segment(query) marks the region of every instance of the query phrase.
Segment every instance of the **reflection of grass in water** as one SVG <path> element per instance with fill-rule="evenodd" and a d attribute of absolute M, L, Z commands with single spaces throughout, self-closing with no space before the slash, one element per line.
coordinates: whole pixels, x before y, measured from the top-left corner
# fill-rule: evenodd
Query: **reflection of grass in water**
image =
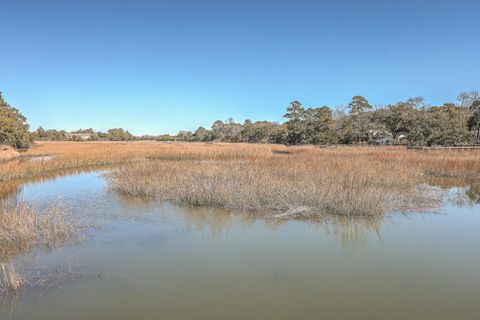
<path fill-rule="evenodd" d="M 66 176 L 68 176 L 95 172 L 101 170 L 108 170 L 116 167 L 114 166 L 92 166 L 92 167 L 61 169 L 53 171 L 45 172 L 41 175 L 31 177 L 27 179 L 17 179 L 9 180 L 0 184 L 0 199 L 6 199 L 15 195 L 19 192 L 24 184 L 31 183 L 39 183 L 44 182 Z"/>
<path fill-rule="evenodd" d="M 323 232 L 329 237 L 333 237 L 334 240 L 340 242 L 344 249 L 360 247 L 364 245 L 372 234 L 376 237 L 376 239 L 381 240 L 381 227 L 385 220 L 385 217 L 381 216 L 377 217 L 373 216 L 369 217 L 328 216 L 311 221 L 302 221 L 305 223 L 309 223 L 313 230 L 319 232 Z M 285 219 L 267 219 L 266 221 L 268 229 L 273 230 L 289 223 L 289 220 Z"/>
<path fill-rule="evenodd" d="M 123 205 L 131 209 L 136 212 L 149 211 L 152 207 L 162 209 L 159 211 L 167 214 L 181 217 L 185 222 L 187 229 L 193 229 L 203 234 L 208 231 L 213 238 L 218 238 L 227 233 L 233 229 L 247 229 L 254 226 L 256 222 L 263 221 L 266 229 L 272 231 L 281 227 L 289 223 L 293 219 L 281 218 L 276 218 L 269 214 L 265 214 L 262 220 L 258 218 L 258 214 L 246 215 L 242 212 L 231 211 L 220 208 L 197 207 L 191 206 L 178 206 L 157 201 L 151 199 L 119 195 L 119 198 Z M 360 217 L 332 216 L 331 215 L 308 220 L 308 222 L 303 219 L 298 219 L 300 223 L 308 223 L 315 231 L 324 232 L 328 235 L 333 237 L 336 241 L 340 241 L 345 247 L 360 245 L 372 234 L 381 239 L 380 229 L 385 218 L 381 216 Z M 127 215 L 126 219 L 132 219 L 132 215 Z M 142 219 L 142 216 L 134 216 L 137 218 Z"/>
<path fill-rule="evenodd" d="M 296 223 L 307 223 L 312 227 L 314 231 L 323 232 L 328 236 L 332 236 L 334 240 L 340 242 L 344 248 L 363 246 L 370 235 L 374 235 L 377 239 L 381 239 L 381 227 L 384 221 L 385 217 L 358 217 L 336 216 L 328 216 L 306 222 L 307 221 L 299 221 Z M 218 237 L 225 233 L 232 228 L 244 228 L 253 227 L 255 222 L 260 220 L 254 217 L 241 214 L 236 214 L 220 209 L 214 209 L 202 207 L 198 208 L 192 207 L 183 207 L 177 212 L 183 216 L 187 223 L 187 227 L 195 227 L 196 230 L 202 233 L 206 230 L 210 230 L 212 237 Z M 288 224 L 291 220 L 287 219 L 271 218 L 263 219 L 265 227 L 269 230 L 272 231 Z"/>
<path fill-rule="evenodd" d="M 374 234 L 377 238 L 381 240 L 381 229 L 384 219 L 383 217 L 334 217 L 325 220 L 318 225 L 328 234 L 333 234 L 334 239 L 341 242 L 344 248 L 351 247 L 357 247 L 363 245 L 371 234 Z"/>
<path fill-rule="evenodd" d="M 451 199 L 455 204 L 460 205 L 466 204 L 473 204 L 480 203 L 480 183 L 476 182 L 475 183 L 475 179 L 466 179 L 458 177 L 450 178 L 452 177 L 434 177 L 430 176 L 427 178 L 427 182 L 429 185 L 436 186 L 448 191 L 449 190 L 456 189 L 455 196 Z"/>
<path fill-rule="evenodd" d="M 468 188 L 466 192 L 467 195 L 470 201 L 474 203 L 480 203 L 480 184 L 476 184 L 478 185 L 473 185 L 469 187 Z"/>
<path fill-rule="evenodd" d="M 13 196 L 17 194 L 21 189 L 22 183 L 18 181 L 9 181 L 7 182 L 2 182 L 0 186 L 0 199 L 5 199 L 11 196 Z"/>
<path fill-rule="evenodd" d="M 118 219 L 123 219 L 147 222 L 154 222 L 154 220 L 159 214 L 163 217 L 169 216 L 170 217 L 181 218 L 185 223 L 188 230 L 194 229 L 202 233 L 209 231 L 212 237 L 218 237 L 229 229 L 240 226 L 246 227 L 253 224 L 255 220 L 244 214 L 239 215 L 227 210 L 219 208 L 215 208 L 188 206 L 178 206 L 174 204 L 155 200 L 150 198 L 134 197 L 120 194 L 117 199 L 121 202 L 123 208 L 127 208 L 120 215 L 116 214 L 113 218 Z M 152 211 L 156 214 L 152 217 Z"/>
<path fill-rule="evenodd" d="M 223 209 L 216 208 L 196 207 L 181 207 L 179 211 L 186 223 L 188 228 L 194 228 L 202 234 L 203 234 L 208 230 L 213 238 L 219 238 L 222 234 L 226 234 L 228 230 L 236 228 L 247 228 L 253 225 L 255 220 L 245 215 L 236 215 Z"/>

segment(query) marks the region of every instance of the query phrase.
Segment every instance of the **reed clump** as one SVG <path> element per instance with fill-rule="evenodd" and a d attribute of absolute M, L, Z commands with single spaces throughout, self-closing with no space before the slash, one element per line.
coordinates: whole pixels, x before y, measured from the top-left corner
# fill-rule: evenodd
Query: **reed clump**
<path fill-rule="evenodd" d="M 16 297 L 21 289 L 26 283 L 27 281 L 24 275 L 15 268 L 12 263 L 0 263 L 0 296 L 3 296 L 4 299 L 11 295 L 12 298 Z"/>
<path fill-rule="evenodd" d="M 389 211 L 420 210 L 437 206 L 441 201 L 441 193 L 427 184 L 430 177 L 447 175 L 465 181 L 478 179 L 480 170 L 480 152 L 439 151 L 416 153 L 398 147 L 386 148 L 350 148 L 324 149 L 312 147 L 292 148 L 285 147 L 252 156 L 219 160 L 214 158 L 180 161 L 159 161 L 145 160 L 134 163 L 116 170 L 109 175 L 108 182 L 111 189 L 124 195 L 154 198 L 183 205 L 218 207 L 245 212 L 251 212 L 258 216 L 271 216 L 279 218 L 312 218 L 329 215 L 344 216 L 377 216 Z M 239 149 L 248 148 L 248 145 L 239 145 Z"/>
<path fill-rule="evenodd" d="M 0 203 L 0 257 L 4 260 L 16 255 L 30 251 L 35 248 L 41 247 L 46 248 L 52 248 L 64 243 L 70 239 L 76 232 L 77 226 L 73 218 L 66 215 L 65 210 L 61 205 L 56 203 L 42 209 L 25 202 L 9 201 L 2 200 Z"/>
<path fill-rule="evenodd" d="M 13 298 L 27 282 L 25 275 L 17 269 L 12 261 L 16 256 L 27 253 L 38 248 L 49 249 L 62 245 L 73 239 L 78 230 L 77 224 L 73 218 L 66 215 L 65 209 L 60 203 L 55 203 L 43 208 L 38 207 L 25 202 L 19 202 L 11 200 L 0 200 L 0 296 L 6 297 L 10 295 Z"/>

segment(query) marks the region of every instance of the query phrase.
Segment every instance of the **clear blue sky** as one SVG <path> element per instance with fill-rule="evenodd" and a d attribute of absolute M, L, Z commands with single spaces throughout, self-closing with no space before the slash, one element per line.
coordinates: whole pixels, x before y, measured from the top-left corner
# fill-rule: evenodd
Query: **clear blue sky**
<path fill-rule="evenodd" d="M 346 104 L 352 95 L 363 94 L 374 104 L 386 104 L 422 94 L 432 105 L 454 100 L 460 91 L 480 89 L 480 1 L 300 1 L 208 1 L 204 1 L 38 0 L 0 0 L 0 88 L 9 103 L 22 109 L 34 129 L 38 126 L 68 130 L 89 127 L 102 130 L 112 127 L 123 127 L 137 134 L 173 133 L 183 129 L 193 130 L 200 125 L 208 127 L 217 119 L 281 120 L 286 106 L 293 100 L 300 100 L 307 106 L 335 105 Z"/>

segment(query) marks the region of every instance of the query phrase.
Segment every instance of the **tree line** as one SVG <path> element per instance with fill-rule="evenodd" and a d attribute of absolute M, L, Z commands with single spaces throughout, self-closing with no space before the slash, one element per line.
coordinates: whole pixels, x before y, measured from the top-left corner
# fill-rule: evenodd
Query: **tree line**
<path fill-rule="evenodd" d="M 373 106 L 364 96 L 354 96 L 347 106 L 334 108 L 328 106 L 316 107 L 305 107 L 298 101 L 291 102 L 283 117 L 287 120 L 283 123 L 267 121 L 252 121 L 247 119 L 242 123 L 238 123 L 231 119 L 224 121 L 218 120 L 213 123 L 210 129 L 199 127 L 195 132 L 181 131 L 176 135 L 146 136 L 145 139 L 167 140 L 179 141 L 269 143 L 294 145 L 311 144 L 321 145 L 332 144 L 405 144 L 430 146 L 435 145 L 458 145 L 475 144 L 480 142 L 480 95 L 477 91 L 463 92 L 459 95 L 456 103 L 448 103 L 438 106 L 427 105 L 422 97 L 413 98 L 393 104 L 382 106 Z"/>
<path fill-rule="evenodd" d="M 125 130 L 122 128 L 115 128 L 109 129 L 105 132 L 97 131 L 91 128 L 85 129 L 81 129 L 74 131 L 68 132 L 64 130 L 60 130 L 50 129 L 46 130 L 42 127 L 38 127 L 36 131 L 32 132 L 34 140 L 45 141 L 86 141 L 84 140 L 92 141 L 132 141 L 138 139 L 127 130 Z"/>
<path fill-rule="evenodd" d="M 282 123 L 270 121 L 252 121 L 248 119 L 241 123 L 237 123 L 232 119 L 215 121 L 209 129 L 201 127 L 194 131 L 181 131 L 174 135 L 148 135 L 136 137 L 128 131 L 121 128 L 115 128 L 102 132 L 91 129 L 81 129 L 73 132 L 51 129 L 46 130 L 41 127 L 30 133 L 26 119 L 17 109 L 7 104 L 0 92 L 0 143 L 11 145 L 17 148 L 29 146 L 34 140 L 51 140 L 55 141 L 76 140 L 104 140 L 119 141 L 148 140 L 167 141 L 268 143 L 294 145 L 311 144 L 319 145 L 334 144 L 405 144 L 430 146 L 435 145 L 463 145 L 480 143 L 480 95 L 478 91 L 461 92 L 456 103 L 447 103 L 437 106 L 428 105 L 421 96 L 383 106 L 373 106 L 364 96 L 354 96 L 347 106 L 334 108 L 328 106 L 314 107 L 305 107 L 298 101 L 291 102 L 284 115 L 286 121 Z"/>

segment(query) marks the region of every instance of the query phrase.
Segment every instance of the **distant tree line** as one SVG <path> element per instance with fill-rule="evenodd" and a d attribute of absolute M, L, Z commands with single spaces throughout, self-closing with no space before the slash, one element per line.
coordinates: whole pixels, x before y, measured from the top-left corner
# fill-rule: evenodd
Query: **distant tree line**
<path fill-rule="evenodd" d="M 311 144 L 321 145 L 330 144 L 390 144 L 435 145 L 460 145 L 480 143 L 480 95 L 477 91 L 463 92 L 459 95 L 456 103 L 448 103 L 438 106 L 427 105 L 422 97 L 413 98 L 393 104 L 382 106 L 372 106 L 364 96 L 354 96 L 347 106 L 332 108 L 328 106 L 316 107 L 305 107 L 298 101 L 291 102 L 284 115 L 285 123 L 246 120 L 242 123 L 237 123 L 232 119 L 215 121 L 209 129 L 201 127 L 194 131 L 181 131 L 175 135 L 142 136 L 137 138 L 128 131 L 121 128 L 115 128 L 102 132 L 91 129 L 82 129 L 72 132 L 50 129 L 46 130 L 40 127 L 35 132 L 29 132 L 29 127 L 24 116 L 16 109 L 7 104 L 0 92 L 0 144 L 7 144 L 17 148 L 29 146 L 34 140 L 49 140 L 56 141 L 75 140 L 82 141 L 87 140 L 96 141 L 101 140 L 120 141 L 145 140 L 199 142 L 268 143 L 294 145 Z"/>
<path fill-rule="evenodd" d="M 354 96 L 347 106 L 332 108 L 328 106 L 316 107 L 305 107 L 298 101 L 291 102 L 284 115 L 285 123 L 270 121 L 252 121 L 248 119 L 241 123 L 237 123 L 232 119 L 215 121 L 209 129 L 201 127 L 194 131 L 181 131 L 175 135 L 148 135 L 137 137 L 122 129 L 111 129 L 104 133 L 89 129 L 72 132 L 74 134 L 86 133 L 90 135 L 89 140 L 110 140 L 114 141 L 143 140 L 197 142 L 266 143 L 294 145 L 311 144 L 321 145 L 332 144 L 388 144 L 437 145 L 458 145 L 475 144 L 480 142 L 480 95 L 478 91 L 463 92 L 459 95 L 456 103 L 448 103 L 438 106 L 427 105 L 422 97 L 413 98 L 393 104 L 382 106 L 373 106 L 364 96 Z M 82 140 L 77 136 L 72 136 L 62 131 L 39 129 L 35 133 L 35 139 L 56 140 Z"/>
<path fill-rule="evenodd" d="M 155 139 L 161 141 L 233 142 L 258 143 L 269 143 L 295 145 L 310 144 L 324 145 L 329 144 L 388 144 L 437 145 L 462 145 L 480 143 L 480 94 L 476 91 L 460 93 L 457 103 L 446 103 L 440 106 L 427 105 L 422 97 L 413 98 L 400 102 L 383 106 L 373 106 L 363 96 L 354 96 L 347 106 L 333 109 L 328 106 L 306 108 L 298 101 L 293 101 L 287 108 L 284 117 L 286 121 L 282 124 L 275 122 L 246 120 L 242 123 L 238 123 L 231 119 L 224 121 L 218 120 L 213 123 L 210 129 L 199 127 L 195 132 L 181 131 L 176 135 L 144 136 L 139 139 Z"/>
<path fill-rule="evenodd" d="M 19 110 L 11 106 L 4 100 L 2 92 L 0 92 L 0 144 L 10 145 L 16 148 L 20 148 L 29 147 L 34 140 L 65 141 L 72 140 L 77 141 L 92 140 L 128 141 L 138 139 L 128 131 L 121 128 L 116 128 L 110 129 L 106 132 L 95 131 L 92 129 L 82 129 L 72 132 L 68 132 L 61 130 L 50 129 L 46 130 L 40 127 L 35 131 L 30 132 L 27 120 L 20 112 Z"/>
<path fill-rule="evenodd" d="M 96 131 L 91 128 L 87 129 L 80 129 L 75 131 L 69 132 L 64 130 L 60 130 L 50 129 L 46 130 L 41 127 L 39 127 L 36 131 L 32 132 L 32 136 L 33 136 L 35 140 L 43 141 L 113 141 L 132 141 L 138 139 L 128 131 L 121 128 L 116 128 L 110 129 L 106 132 Z"/>

